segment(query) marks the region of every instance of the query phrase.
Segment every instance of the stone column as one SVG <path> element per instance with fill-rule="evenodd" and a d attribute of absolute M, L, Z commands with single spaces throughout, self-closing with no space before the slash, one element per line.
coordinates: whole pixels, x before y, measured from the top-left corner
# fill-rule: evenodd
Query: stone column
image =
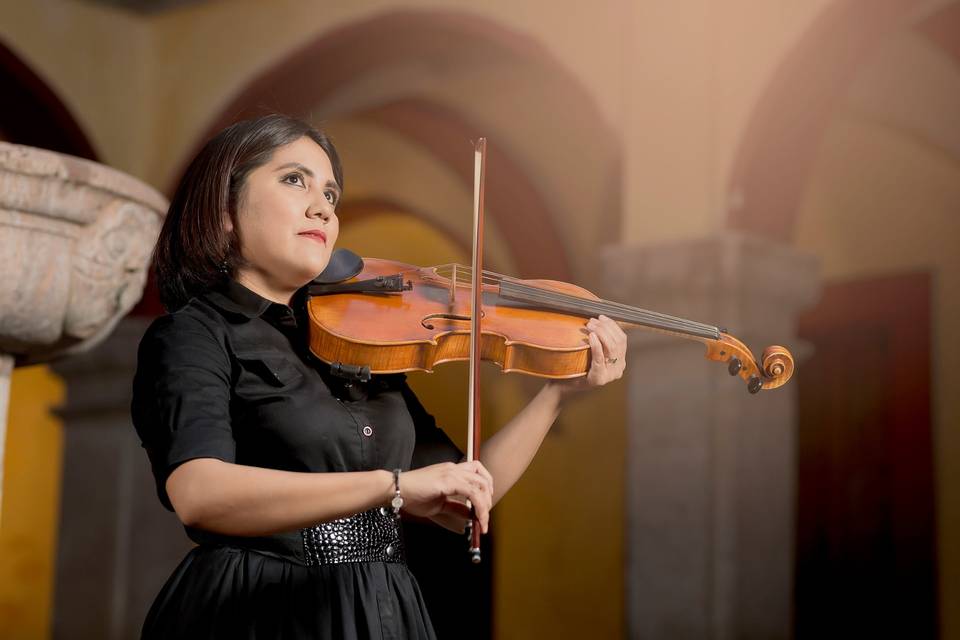
<path fill-rule="evenodd" d="M 628 376 L 627 534 L 625 538 L 628 631 L 631 638 L 656 639 L 791 638 L 795 477 L 796 379 L 777 389 L 749 395 L 741 378 L 728 376 L 725 365 L 705 360 L 701 343 L 639 331 L 631 331 Z M 607 248 L 603 256 L 610 297 L 632 305 L 728 329 L 759 357 L 765 347 L 777 343 L 791 350 L 800 368 L 803 350 L 796 336 L 796 315 L 813 303 L 819 291 L 815 259 L 792 249 L 729 232 L 717 236 L 657 246 Z"/>
<path fill-rule="evenodd" d="M 94 350 L 55 363 L 54 371 L 63 378 L 67 391 L 66 401 L 58 412 L 64 423 L 64 454 L 52 638 L 99 638 L 113 640 L 138 637 L 147 610 L 166 579 L 192 545 L 175 515 L 161 508 L 148 461 L 131 423 L 130 404 L 138 344 L 148 322 L 140 318 L 123 319 L 111 335 Z"/>

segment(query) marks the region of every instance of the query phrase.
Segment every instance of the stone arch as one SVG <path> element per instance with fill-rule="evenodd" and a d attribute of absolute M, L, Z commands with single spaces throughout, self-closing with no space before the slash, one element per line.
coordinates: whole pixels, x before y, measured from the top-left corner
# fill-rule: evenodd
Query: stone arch
<path fill-rule="evenodd" d="M 472 163 L 462 144 L 494 128 L 502 132 L 504 123 L 490 123 L 450 104 L 420 95 L 393 96 L 372 104 L 345 106 L 336 102 L 351 82 L 405 61 L 432 68 L 474 67 L 514 60 L 535 66 L 540 74 L 564 89 L 562 108 L 553 104 L 558 101 L 543 95 L 539 107 L 563 109 L 569 122 L 590 131 L 583 136 L 603 152 L 608 160 L 598 171 L 605 171 L 604 194 L 595 211 L 596 246 L 612 241 L 620 228 L 619 185 L 619 143 L 595 99 L 577 78 L 539 43 L 488 19 L 460 12 L 406 10 L 379 14 L 320 35 L 255 78 L 212 120 L 204 139 L 236 120 L 269 110 L 320 118 L 347 114 L 391 129 L 411 139 L 460 176 L 466 190 L 472 190 Z M 576 233 L 565 236 L 555 212 L 556 206 L 545 193 L 544 179 L 535 179 L 536 162 L 502 141 L 506 135 L 493 138 L 490 145 L 492 171 L 497 174 L 496 182 L 488 182 L 487 193 L 490 214 L 509 240 L 520 275 L 571 279 L 576 269 L 568 247 L 578 241 Z M 302 69 L 315 68 L 322 62 L 323 72 L 304 83 Z"/>
<path fill-rule="evenodd" d="M 4 90 L 4 98 L 0 103 L 0 137 L 14 143 L 43 148 L 97 161 L 97 155 L 89 140 L 76 120 L 51 87 L 13 51 L 0 42 L 0 85 Z"/>
<path fill-rule="evenodd" d="M 784 242 L 790 242 L 801 202 L 819 143 L 828 125 L 834 109 L 852 78 L 888 34 L 904 23 L 918 6 L 913 0 L 840 0 L 827 8 L 780 62 L 753 110 L 737 151 L 727 188 L 736 200 L 728 216 L 728 225 Z"/>

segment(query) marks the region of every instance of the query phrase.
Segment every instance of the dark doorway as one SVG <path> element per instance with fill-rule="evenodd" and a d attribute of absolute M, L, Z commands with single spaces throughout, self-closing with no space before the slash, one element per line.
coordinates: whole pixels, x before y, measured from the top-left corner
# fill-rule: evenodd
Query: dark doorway
<path fill-rule="evenodd" d="M 814 346 L 814 354 L 798 371 L 800 409 L 798 431 L 798 511 L 796 553 L 795 620 L 796 638 L 871 637 L 936 638 L 938 633 L 934 476 L 930 401 L 931 363 L 931 279 L 927 272 L 830 284 L 818 306 L 801 319 L 800 335 Z"/>

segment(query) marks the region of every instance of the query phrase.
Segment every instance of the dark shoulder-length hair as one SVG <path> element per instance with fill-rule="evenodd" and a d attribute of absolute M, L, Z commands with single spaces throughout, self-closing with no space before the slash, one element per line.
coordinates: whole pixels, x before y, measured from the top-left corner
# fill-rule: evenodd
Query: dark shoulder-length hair
<path fill-rule="evenodd" d="M 237 213 L 247 176 L 256 168 L 267 163 L 277 148 L 306 136 L 314 140 L 329 157 L 337 184 L 343 189 L 342 166 L 335 147 L 327 135 L 302 121 L 285 115 L 275 114 L 238 122 L 226 128 L 206 143 L 187 168 L 173 197 L 157 241 L 152 262 L 162 304 L 170 312 L 177 310 L 195 296 L 219 284 L 245 263 L 240 254 Z M 233 232 L 224 231 L 223 213 L 228 214 L 233 222 Z"/>

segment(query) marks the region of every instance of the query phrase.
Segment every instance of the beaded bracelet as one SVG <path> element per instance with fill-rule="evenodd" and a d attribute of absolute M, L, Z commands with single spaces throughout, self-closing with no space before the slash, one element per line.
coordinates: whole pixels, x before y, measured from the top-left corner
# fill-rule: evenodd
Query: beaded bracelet
<path fill-rule="evenodd" d="M 393 510 L 394 517 L 398 519 L 400 518 L 400 510 L 404 503 L 404 501 L 400 493 L 399 478 L 401 470 L 397 468 L 393 470 L 395 489 L 395 495 L 391 502 Z"/>

